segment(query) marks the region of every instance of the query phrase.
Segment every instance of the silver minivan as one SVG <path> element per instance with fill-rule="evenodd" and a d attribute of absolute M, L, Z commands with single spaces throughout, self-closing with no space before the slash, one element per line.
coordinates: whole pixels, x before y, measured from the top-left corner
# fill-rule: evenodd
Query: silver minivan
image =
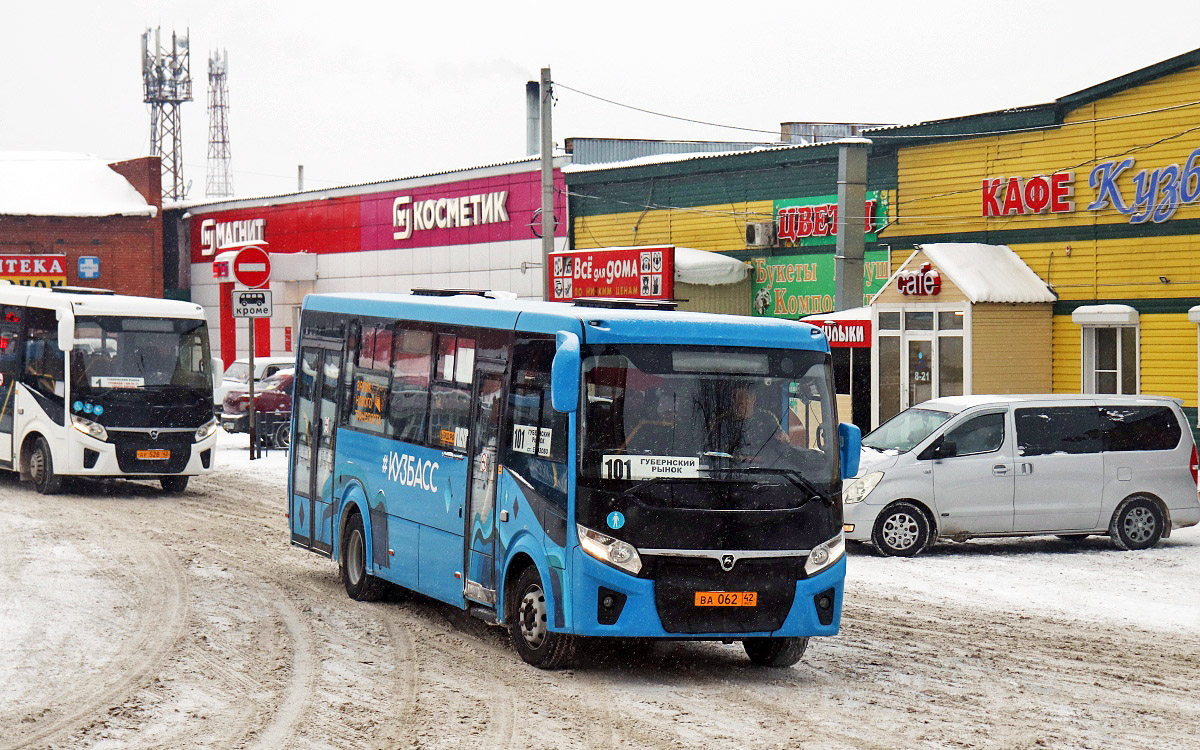
<path fill-rule="evenodd" d="M 1200 523 L 1197 477 L 1198 458 L 1192 432 L 1178 400 L 1160 397 L 1093 395 L 971 395 L 935 399 L 905 410 L 863 438 L 862 460 L 857 478 L 844 486 L 843 499 L 846 539 L 870 542 L 883 555 L 914 556 L 940 538 L 960 540 L 973 537 L 1052 534 L 1074 541 L 1095 534 L 1108 535 L 1119 549 L 1146 549 L 1176 529 Z"/>

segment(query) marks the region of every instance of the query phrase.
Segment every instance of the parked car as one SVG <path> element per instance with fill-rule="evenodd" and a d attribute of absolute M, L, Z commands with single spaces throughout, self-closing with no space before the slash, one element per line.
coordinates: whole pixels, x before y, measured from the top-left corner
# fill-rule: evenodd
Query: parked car
<path fill-rule="evenodd" d="M 1108 535 L 1119 549 L 1149 549 L 1174 529 L 1200 523 L 1200 499 L 1197 492 L 1197 451 L 1189 424 L 1177 399 L 1144 396 L 1070 395 L 1013 396 L 975 395 L 936 399 L 908 409 L 864 437 L 859 475 L 844 486 L 843 501 L 846 539 L 871 542 L 883 555 L 915 556 L 938 539 L 1052 534 L 1074 541 L 1096 534 Z"/>
<path fill-rule="evenodd" d="M 255 411 L 260 417 L 261 437 L 276 448 L 289 446 L 294 368 L 279 371 L 262 381 L 255 387 Z M 247 391 L 231 390 L 225 396 L 221 418 L 221 425 L 228 433 L 249 432 L 249 396 Z"/>
<path fill-rule="evenodd" d="M 214 387 L 214 413 L 219 415 L 222 411 L 225 397 L 230 390 L 247 390 L 249 381 L 250 367 L 248 358 L 241 358 L 234 361 L 225 371 L 219 384 Z M 295 361 L 294 356 L 269 356 L 267 357 L 254 357 L 255 384 L 283 369 L 294 367 Z"/>

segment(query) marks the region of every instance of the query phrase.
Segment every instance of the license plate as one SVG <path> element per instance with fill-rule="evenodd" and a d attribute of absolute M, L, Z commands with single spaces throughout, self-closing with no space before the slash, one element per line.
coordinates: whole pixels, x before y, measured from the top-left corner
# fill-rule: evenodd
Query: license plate
<path fill-rule="evenodd" d="M 714 607 L 755 607 L 757 603 L 757 592 L 750 591 L 737 592 L 711 591 L 709 592 L 695 592 L 695 606 Z"/>
<path fill-rule="evenodd" d="M 155 449 L 150 450 L 139 450 L 135 453 L 138 460 L 167 460 L 170 456 L 170 450 Z"/>

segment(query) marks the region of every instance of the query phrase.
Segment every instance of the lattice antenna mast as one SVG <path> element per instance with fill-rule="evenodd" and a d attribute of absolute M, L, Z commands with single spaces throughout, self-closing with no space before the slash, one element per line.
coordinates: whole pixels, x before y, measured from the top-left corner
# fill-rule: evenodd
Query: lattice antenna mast
<path fill-rule="evenodd" d="M 159 28 L 145 30 L 142 37 L 144 101 L 151 106 L 151 155 L 160 156 L 162 164 L 162 190 L 164 200 L 184 200 L 187 191 L 182 174 L 183 158 L 180 104 L 192 100 L 192 81 L 190 71 L 190 55 L 188 34 L 179 36 L 172 32 L 170 46 L 166 48 L 161 45 Z"/>
<path fill-rule="evenodd" d="M 234 193 L 230 166 L 231 162 L 231 155 L 228 122 L 228 51 L 222 50 L 210 53 L 208 65 L 208 106 L 209 122 L 206 196 L 212 198 L 232 197 Z"/>

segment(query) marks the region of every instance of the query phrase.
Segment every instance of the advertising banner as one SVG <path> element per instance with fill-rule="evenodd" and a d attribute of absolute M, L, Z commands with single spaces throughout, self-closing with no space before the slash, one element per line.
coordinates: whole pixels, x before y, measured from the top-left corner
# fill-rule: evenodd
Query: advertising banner
<path fill-rule="evenodd" d="M 0 258 L 0 278 L 19 285 L 41 287 L 63 286 L 66 282 L 66 256 L 61 254 L 2 254 Z"/>
<path fill-rule="evenodd" d="M 658 246 L 651 247 L 611 248 L 551 253 L 551 300 L 567 300 L 585 297 L 610 297 L 648 299 L 673 299 L 674 246 Z"/>
<path fill-rule="evenodd" d="M 540 236 L 541 174 L 535 171 L 431 184 L 423 182 L 412 187 L 197 214 L 191 220 L 192 263 L 211 262 L 219 253 L 255 244 L 272 253 L 314 253 L 319 254 L 460 245 L 472 245 L 519 240 L 535 240 Z M 565 186 L 561 173 L 555 171 L 555 236 L 562 237 L 567 233 Z"/>
<path fill-rule="evenodd" d="M 793 319 L 807 315 L 834 311 L 835 277 L 835 257 L 827 252 L 797 255 L 751 258 L 752 315 Z M 870 250 L 865 253 L 863 299 L 865 304 L 869 297 L 879 291 L 888 278 L 889 270 L 887 250 Z"/>
<path fill-rule="evenodd" d="M 837 220 L 837 195 L 825 195 L 793 199 L 774 200 L 774 215 L 777 239 L 782 247 L 798 247 L 835 244 Z M 866 203 L 863 217 L 867 243 L 875 243 L 878 232 L 886 225 L 888 212 L 886 195 L 878 191 L 869 191 L 866 195 Z"/>

